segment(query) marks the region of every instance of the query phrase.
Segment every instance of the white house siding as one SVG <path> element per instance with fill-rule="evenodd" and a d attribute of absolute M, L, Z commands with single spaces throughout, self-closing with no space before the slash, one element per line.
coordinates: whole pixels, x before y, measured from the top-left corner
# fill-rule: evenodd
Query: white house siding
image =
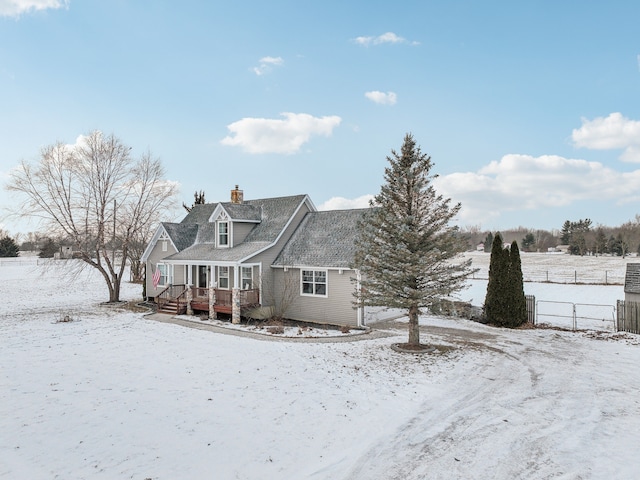
<path fill-rule="evenodd" d="M 285 275 L 292 273 L 295 280 L 296 296 L 284 315 L 287 318 L 300 321 L 353 327 L 358 326 L 357 311 L 352 305 L 355 284 L 350 279 L 355 276 L 354 271 L 345 269 L 341 275 L 338 270 L 328 270 L 327 281 L 327 287 L 328 295 L 325 297 L 300 295 L 301 288 L 300 269 L 289 269 L 288 273 L 282 269 L 277 269 L 275 276 L 277 285 L 281 286 L 285 284 Z M 284 297 L 281 289 L 276 297 L 276 301 L 280 301 Z"/>
<path fill-rule="evenodd" d="M 147 297 L 156 297 L 160 292 L 166 288 L 166 286 L 158 286 L 157 290 L 153 286 L 152 276 L 155 271 L 157 263 L 162 263 L 162 259 L 172 255 L 177 252 L 170 241 L 166 240 L 167 250 L 162 252 L 162 245 L 165 240 L 158 240 L 147 260 L 146 271 L 146 291 Z M 183 269 L 178 267 L 179 268 L 174 268 L 174 283 L 184 283 L 184 281 L 178 281 L 177 275 L 184 277 Z"/>

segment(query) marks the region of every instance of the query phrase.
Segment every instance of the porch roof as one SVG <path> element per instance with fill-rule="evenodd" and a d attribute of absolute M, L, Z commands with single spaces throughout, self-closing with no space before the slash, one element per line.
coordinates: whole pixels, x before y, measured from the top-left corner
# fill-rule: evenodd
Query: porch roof
<path fill-rule="evenodd" d="M 196 244 L 168 257 L 164 259 L 167 263 L 176 264 L 184 264 L 226 262 L 240 262 L 245 260 L 256 254 L 272 244 L 269 242 L 245 242 L 235 247 L 229 248 L 215 248 L 214 244 L 210 243 Z"/>

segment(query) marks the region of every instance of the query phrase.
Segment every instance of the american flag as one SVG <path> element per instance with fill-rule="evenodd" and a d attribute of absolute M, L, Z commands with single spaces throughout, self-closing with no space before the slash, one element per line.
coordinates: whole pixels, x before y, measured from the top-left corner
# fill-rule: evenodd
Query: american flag
<path fill-rule="evenodd" d="M 156 267 L 156 269 L 154 273 L 153 274 L 152 279 L 154 288 L 157 288 L 158 285 L 161 277 L 160 267 Z"/>

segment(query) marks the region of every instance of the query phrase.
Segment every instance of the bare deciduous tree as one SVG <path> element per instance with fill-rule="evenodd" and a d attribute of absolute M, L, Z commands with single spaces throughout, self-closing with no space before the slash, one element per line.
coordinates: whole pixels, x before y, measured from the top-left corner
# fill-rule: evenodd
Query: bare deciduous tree
<path fill-rule="evenodd" d="M 110 303 L 119 301 L 121 281 L 133 243 L 149 232 L 148 226 L 157 222 L 160 214 L 173 203 L 177 188 L 174 183 L 166 181 L 160 161 L 147 152 L 136 160 L 130 154 L 131 149 L 113 135 L 104 135 L 99 131 L 93 131 L 89 135 L 81 137 L 74 146 L 59 142 L 42 148 L 38 162 L 33 165 L 23 161 L 19 167 L 11 173 L 7 189 L 27 198 L 18 215 L 39 218 L 49 231 L 71 240 L 75 254 L 88 266 L 95 268 L 101 273 L 108 287 Z"/>

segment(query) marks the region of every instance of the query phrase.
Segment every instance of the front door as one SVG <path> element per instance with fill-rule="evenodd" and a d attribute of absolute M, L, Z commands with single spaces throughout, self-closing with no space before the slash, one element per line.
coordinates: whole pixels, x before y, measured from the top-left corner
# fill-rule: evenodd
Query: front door
<path fill-rule="evenodd" d="M 198 283 L 197 287 L 204 288 L 208 287 L 207 276 L 207 266 L 198 266 Z"/>

